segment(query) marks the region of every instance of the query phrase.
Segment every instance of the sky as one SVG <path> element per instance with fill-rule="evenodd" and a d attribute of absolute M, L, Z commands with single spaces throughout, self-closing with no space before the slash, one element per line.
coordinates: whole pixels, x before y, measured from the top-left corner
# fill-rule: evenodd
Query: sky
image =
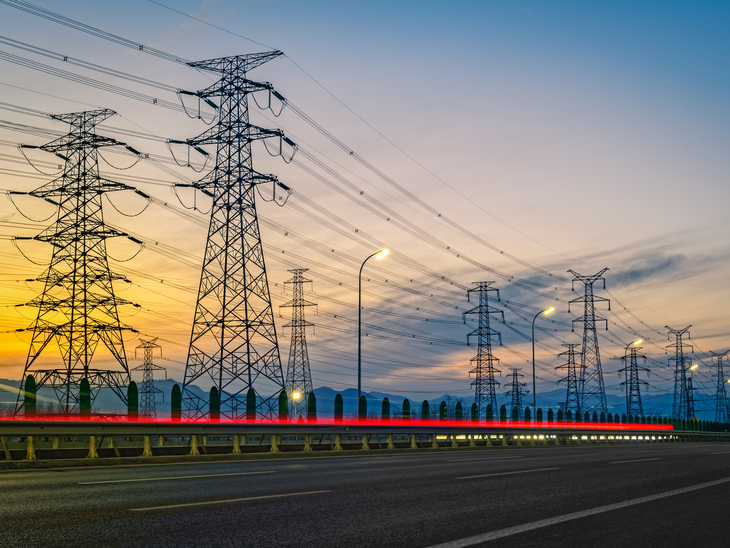
<path fill-rule="evenodd" d="M 278 307 L 292 296 L 282 288 L 291 268 L 308 268 L 313 284 L 306 298 L 318 304 L 307 338 L 314 385 L 343 389 L 356 386 L 357 268 L 381 241 L 393 253 L 364 271 L 363 389 L 425 397 L 449 394 L 470 400 L 470 361 L 477 351 L 465 338 L 477 325 L 461 316 L 474 305 L 465 296 L 474 281 L 495 281 L 507 324 L 492 326 L 502 333 L 503 346 L 495 346 L 504 384 L 509 368 L 516 367 L 531 381 L 530 321 L 542 308 L 557 306 L 552 321 L 537 320 L 537 395 L 557 389 L 564 343 L 580 343 L 579 308 L 566 302 L 580 296 L 580 283 L 572 293 L 570 268 L 585 276 L 610 268 L 596 294 L 611 300 L 611 310 L 600 307 L 610 329 L 598 332 L 607 393 L 622 396 L 618 372 L 625 346 L 640 337 L 652 374 L 644 408 L 652 413 L 652 399 L 674 390 L 666 327 L 691 327 L 698 410 L 711 419 L 715 387 L 709 352 L 729 349 L 725 318 L 730 302 L 726 279 L 730 258 L 727 217 L 730 127 L 728 4 L 721 2 L 424 2 L 162 1 L 195 20 L 150 1 L 57 3 L 36 0 L 34 4 L 119 36 L 193 61 L 277 49 L 287 54 L 251 72 L 250 78 L 270 82 L 286 99 L 390 179 L 380 178 L 303 121 L 291 106 L 279 113 L 252 107 L 252 123 L 285 131 L 302 149 L 290 165 L 256 145 L 253 164 L 259 172 L 275 174 L 296 192 L 282 208 L 260 200 L 258 207 L 283 368 L 288 362 L 287 309 Z M 11 128 L 7 121 L 61 133 L 68 128 L 39 114 L 111 108 L 119 114 L 99 127 L 99 133 L 120 139 L 153 158 L 122 172 L 102 163 L 103 175 L 135 186 L 156 199 L 138 217 L 124 217 L 146 206 L 139 196 L 118 193 L 105 202 L 105 221 L 146 242 L 139 255 L 136 243 L 110 241 L 111 268 L 134 282 L 115 286 L 119 296 L 141 305 L 119 309 L 122 321 L 140 331 L 124 339 L 132 367 L 139 336 L 159 338 L 169 375 L 182 380 L 205 242 L 209 199 L 171 186 L 199 179 L 195 170 L 175 165 L 164 140 L 196 137 L 208 126 L 176 111 L 64 79 L 8 61 L 10 54 L 176 104 L 176 93 L 63 62 L 58 54 L 181 89 L 196 90 L 210 86 L 212 76 L 115 44 L 0 4 L 0 189 L 30 191 L 51 179 L 30 166 L 16 149 L 18 143 L 41 145 L 55 137 Z M 24 281 L 40 275 L 51 254 L 46 244 L 10 238 L 35 235 L 48 224 L 27 221 L 4 196 L 0 203 L 0 378 L 20 379 L 29 347 L 28 327 L 36 311 L 24 304 L 39 294 L 42 284 Z M 13 201 L 31 219 L 52 216 L 54 207 L 26 196 Z M 28 158 L 48 174 L 58 160 L 30 150 Z M 135 159 L 111 152 L 103 157 L 116 167 L 128 167 Z M 50 368 L 60 357 L 49 349 L 40 362 Z M 187 156 L 182 146 L 171 146 L 179 161 Z M 52 59 L 11 40 L 51 52 Z M 99 351 L 98 365 L 113 364 Z"/>

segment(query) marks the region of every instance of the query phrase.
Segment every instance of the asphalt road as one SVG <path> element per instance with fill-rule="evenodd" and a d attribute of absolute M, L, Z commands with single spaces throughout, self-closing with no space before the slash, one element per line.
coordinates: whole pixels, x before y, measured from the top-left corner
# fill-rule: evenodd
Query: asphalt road
<path fill-rule="evenodd" d="M 727 512 L 730 495 L 730 444 L 692 443 L 647 445 L 517 448 L 311 459 L 53 469 L 0 472 L 0 547 L 246 547 L 250 546 L 397 547 L 465 546 L 604 547 L 730 546 L 730 529 Z"/>

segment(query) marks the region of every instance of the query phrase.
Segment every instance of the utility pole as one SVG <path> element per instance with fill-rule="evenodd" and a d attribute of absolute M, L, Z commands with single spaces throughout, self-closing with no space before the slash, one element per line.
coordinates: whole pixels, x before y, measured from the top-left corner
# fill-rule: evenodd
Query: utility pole
<path fill-rule="evenodd" d="M 576 354 L 581 354 L 575 350 L 578 344 L 563 344 L 568 350 L 558 354 L 558 357 L 566 356 L 567 362 L 555 368 L 568 370 L 566 376 L 557 383 L 566 383 L 567 387 L 566 400 L 561 406 L 566 414 L 569 410 L 574 414 L 578 414 L 581 412 L 580 397 L 580 386 L 581 370 L 585 367 L 581 364 L 576 363 Z"/>
<path fill-rule="evenodd" d="M 291 321 L 283 327 L 291 327 L 291 340 L 288 365 L 286 377 L 286 387 L 290 402 L 290 409 L 292 418 L 296 419 L 301 416 L 307 416 L 307 408 L 308 396 L 313 390 L 306 338 L 306 327 L 315 325 L 305 320 L 305 307 L 317 305 L 304 299 L 303 284 L 313 282 L 303 277 L 303 273 L 309 269 L 289 269 L 294 276 L 283 283 L 292 284 L 293 298 L 280 307 L 291 307 Z M 292 398 L 295 393 L 299 394 L 299 398 Z"/>
<path fill-rule="evenodd" d="M 668 349 L 673 349 L 675 354 L 669 361 L 674 361 L 675 367 L 674 392 L 672 414 L 673 419 L 688 420 L 693 417 L 693 404 L 691 401 L 690 386 L 688 380 L 685 349 L 693 350 L 692 345 L 682 342 L 685 335 L 690 338 L 689 330 L 692 326 L 691 325 L 681 329 L 675 329 L 665 326 L 669 331 L 670 337 L 674 337 L 674 343 L 665 347 Z"/>
<path fill-rule="evenodd" d="M 622 373 L 626 373 L 626 380 L 619 385 L 625 387 L 626 397 L 626 410 L 627 416 L 644 416 L 643 407 L 641 398 L 640 387 L 642 385 L 648 386 L 647 382 L 639 380 L 639 372 L 643 371 L 650 375 L 650 369 L 638 366 L 638 358 L 647 359 L 642 355 L 638 355 L 638 351 L 642 348 L 634 345 L 628 348 L 629 355 L 618 358 L 623 361 L 624 367 L 618 371 L 620 377 Z"/>
<path fill-rule="evenodd" d="M 524 420 L 524 407 L 523 398 L 525 393 L 529 393 L 529 391 L 525 390 L 526 383 L 519 382 L 519 379 L 525 375 L 518 373 L 522 368 L 509 368 L 512 373 L 508 376 L 511 377 L 510 386 L 510 390 L 506 392 L 506 396 L 511 396 L 510 414 L 516 406 L 518 410 L 518 420 L 520 421 Z"/>
<path fill-rule="evenodd" d="M 502 311 L 489 306 L 489 292 L 495 292 L 499 302 L 499 290 L 490 286 L 495 282 L 489 281 L 486 282 L 473 282 L 476 287 L 467 291 L 468 300 L 472 292 L 478 292 L 479 304 L 470 310 L 463 313 L 463 319 L 468 314 L 478 314 L 478 328 L 467 335 L 467 345 L 471 336 L 476 336 L 478 341 L 478 348 L 477 355 L 470 360 L 473 365 L 470 374 L 475 374 L 475 378 L 471 383 L 475 391 L 475 400 L 480 420 L 485 417 L 487 405 L 491 405 L 494 414 L 498 413 L 496 389 L 499 384 L 494 375 L 502 373 L 498 368 L 499 360 L 492 355 L 492 342 L 495 336 L 501 346 L 501 334 L 490 327 L 490 314 L 501 314 L 503 322 L 505 317 Z"/>
<path fill-rule="evenodd" d="M 149 340 L 139 338 L 141 343 L 135 350 L 143 349 L 143 364 L 132 369 L 132 371 L 142 371 L 143 375 L 143 380 L 139 387 L 139 416 L 143 417 L 156 418 L 157 414 L 156 409 L 156 394 L 164 394 L 162 390 L 156 388 L 154 384 L 154 371 L 165 371 L 165 379 L 166 377 L 166 368 L 153 364 L 154 352 L 155 349 L 162 349 L 156 342 L 157 338 Z"/>
<path fill-rule="evenodd" d="M 730 403 L 728 400 L 726 387 L 727 385 L 726 373 L 724 371 L 724 360 L 730 351 L 726 351 L 722 353 L 711 352 L 712 356 L 718 360 L 714 366 L 716 378 L 715 413 L 715 422 L 724 423 L 730 422 Z"/>
<path fill-rule="evenodd" d="M 579 413 L 594 411 L 598 413 L 607 413 L 607 403 L 596 328 L 596 323 L 604 322 L 608 331 L 607 320 L 596 315 L 595 302 L 606 302 L 610 312 L 610 300 L 595 296 L 593 286 L 596 281 L 603 280 L 605 290 L 605 280 L 602 276 L 609 268 L 605 268 L 592 276 L 583 276 L 572 270 L 567 271 L 575 277 L 573 281 L 573 290 L 576 280 L 584 285 L 584 296 L 570 301 L 568 307 L 569 312 L 571 303 L 584 303 L 584 316 L 572 321 L 583 323 L 583 337 L 581 359 L 581 366 L 579 385 Z"/>
<path fill-rule="evenodd" d="M 257 392 L 257 416 L 271 419 L 276 413 L 279 394 L 285 385 L 275 327 L 255 199 L 256 187 L 268 182 L 289 190 L 272 175 L 264 175 L 254 171 L 252 159 L 252 142 L 274 139 L 281 155 L 283 143 L 296 147 L 280 130 L 271 130 L 252 125 L 249 120 L 249 95 L 260 92 L 283 99 L 270 84 L 248 80 L 248 72 L 281 55 L 280 50 L 190 63 L 191 68 L 218 74 L 219 80 L 198 93 L 184 92 L 180 94 L 195 96 L 217 110 L 217 122 L 199 136 L 185 141 L 170 141 L 189 145 L 203 155 L 208 155 L 201 146 L 216 145 L 215 166 L 192 187 L 212 197 L 213 202 L 183 386 L 183 414 L 187 419 L 202 420 L 208 415 L 208 401 L 190 387 L 195 383 L 213 383 L 220 396 L 220 417 L 228 419 L 246 418 L 245 397 L 250 388 Z"/>
<path fill-rule="evenodd" d="M 20 407 L 26 377 L 31 374 L 35 377 L 37 387 L 50 386 L 67 413 L 72 412 L 78 404 L 78 386 L 85 377 L 90 384 L 92 403 L 101 387 L 110 387 L 122 401 L 126 402 L 126 390 L 130 377 L 122 335 L 125 330 L 136 331 L 121 323 L 117 307 L 124 305 L 140 306 L 115 296 L 113 282 L 132 283 L 123 276 L 114 273 L 109 269 L 106 241 L 114 237 L 125 237 L 142 246 L 140 241 L 105 224 L 102 205 L 105 193 L 130 190 L 149 200 L 147 195 L 129 186 L 100 176 L 98 163 L 101 149 L 120 145 L 139 157 L 139 152 L 121 142 L 95 134 L 96 126 L 116 113 L 111 109 L 99 110 L 51 116 L 53 120 L 68 123 L 71 127 L 68 134 L 40 147 L 21 145 L 21 149 L 38 149 L 53 154 L 65 162 L 59 177 L 31 192 L 12 192 L 42 199 L 57 206 L 56 222 L 33 238 L 15 238 L 13 242 L 30 239 L 51 244 L 54 252 L 47 270 L 35 280 L 44 283 L 43 294 L 24 305 L 38 308 L 36 319 L 25 331 L 32 331 L 31 340 L 16 409 Z M 47 369 L 36 367 L 36 362 L 43 352 L 55 347 L 60 351 L 63 367 Z M 110 353 L 114 369 L 92 368 L 92 360 L 100 345 Z"/>

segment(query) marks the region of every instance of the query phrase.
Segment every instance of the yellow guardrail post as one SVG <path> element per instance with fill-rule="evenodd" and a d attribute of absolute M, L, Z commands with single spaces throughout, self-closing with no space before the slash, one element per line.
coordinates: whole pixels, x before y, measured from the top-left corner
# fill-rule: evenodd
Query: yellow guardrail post
<path fill-rule="evenodd" d="M 362 450 L 369 450 L 368 440 L 370 436 L 370 434 L 363 434 L 362 439 Z"/>
<path fill-rule="evenodd" d="M 469 435 L 469 447 L 476 447 L 475 439 L 473 434 Z"/>
<path fill-rule="evenodd" d="M 278 449 L 279 441 L 279 435 L 277 434 L 272 434 L 274 435 L 270 435 L 271 445 L 271 447 L 270 452 L 274 453 L 279 452 L 279 447 Z M 263 436 L 262 434 L 262 438 L 263 440 Z"/>
<path fill-rule="evenodd" d="M 6 460 L 12 460 L 12 458 L 7 442 L 6 437 L 2 436 L 0 439 L 5 456 Z"/>
<path fill-rule="evenodd" d="M 409 439 L 410 437 L 410 448 L 413 449 L 417 449 L 416 437 L 415 434 L 410 434 Z"/>
<path fill-rule="evenodd" d="M 151 449 L 151 436 L 147 435 L 143 437 L 144 441 L 144 445 L 143 452 L 141 456 L 144 457 L 152 457 L 153 455 Z"/>
<path fill-rule="evenodd" d="M 158 435 L 158 447 L 164 447 L 165 436 L 160 435 L 159 437 Z"/>
<path fill-rule="evenodd" d="M 339 434 L 338 433 L 335 437 L 335 441 L 334 448 L 335 451 L 342 451 L 341 439 L 341 435 Z"/>
<path fill-rule="evenodd" d="M 25 460 L 36 460 L 35 447 L 34 440 L 34 436 L 28 436 L 26 439 L 27 448 Z"/>
<path fill-rule="evenodd" d="M 52 445 L 52 449 L 60 449 L 60 439 L 62 439 L 58 436 L 54 436 L 53 439 Z"/>
<path fill-rule="evenodd" d="M 97 437 L 93 435 L 89 437 L 89 454 L 88 452 L 87 458 L 93 459 L 94 458 L 98 458 L 98 456 L 96 444 Z"/>
<path fill-rule="evenodd" d="M 241 454 L 240 444 L 240 435 L 234 435 L 233 438 L 233 448 L 232 453 L 235 454 Z M 245 441 L 245 437 L 244 435 L 244 439 Z"/>
<path fill-rule="evenodd" d="M 458 443 L 456 439 L 456 434 L 455 434 L 451 436 L 452 440 L 451 448 L 457 448 L 459 447 Z"/>
<path fill-rule="evenodd" d="M 387 448 L 393 450 L 391 449 L 395 449 L 393 438 L 393 434 L 388 434 L 387 437 Z"/>
<path fill-rule="evenodd" d="M 198 455 L 201 453 L 199 453 L 197 445 L 198 445 L 197 435 L 193 434 L 190 437 L 190 451 L 189 455 Z"/>
<path fill-rule="evenodd" d="M 312 451 L 311 442 L 311 434 L 305 434 L 304 437 L 304 451 L 306 452 L 310 452 Z"/>
<path fill-rule="evenodd" d="M 108 446 L 114 450 L 116 456 L 119 457 L 121 456 L 116 442 L 116 438 L 113 436 L 109 436 L 108 439 Z"/>
<path fill-rule="evenodd" d="M 436 434 L 432 434 L 431 438 L 432 438 L 431 448 L 439 448 L 438 443 L 436 438 Z"/>

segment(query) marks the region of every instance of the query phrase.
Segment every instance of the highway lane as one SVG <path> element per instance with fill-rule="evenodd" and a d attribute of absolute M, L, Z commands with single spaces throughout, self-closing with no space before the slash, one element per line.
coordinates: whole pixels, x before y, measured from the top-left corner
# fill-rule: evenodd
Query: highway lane
<path fill-rule="evenodd" d="M 672 546 L 674 542 L 691 542 L 704 546 L 730 546 L 723 515 L 730 497 L 729 482 L 544 526 L 539 521 L 730 478 L 730 447 L 720 444 L 696 443 L 688 444 L 514 448 L 348 457 L 234 462 L 13 471 L 0 472 L 0 547 L 56 546 L 93 547 L 166 546 L 432 546 L 444 543 L 453 546 L 487 545 L 478 536 L 538 522 L 536 528 L 508 535 L 496 542 L 510 546 L 617 546 L 621 545 Z"/>

